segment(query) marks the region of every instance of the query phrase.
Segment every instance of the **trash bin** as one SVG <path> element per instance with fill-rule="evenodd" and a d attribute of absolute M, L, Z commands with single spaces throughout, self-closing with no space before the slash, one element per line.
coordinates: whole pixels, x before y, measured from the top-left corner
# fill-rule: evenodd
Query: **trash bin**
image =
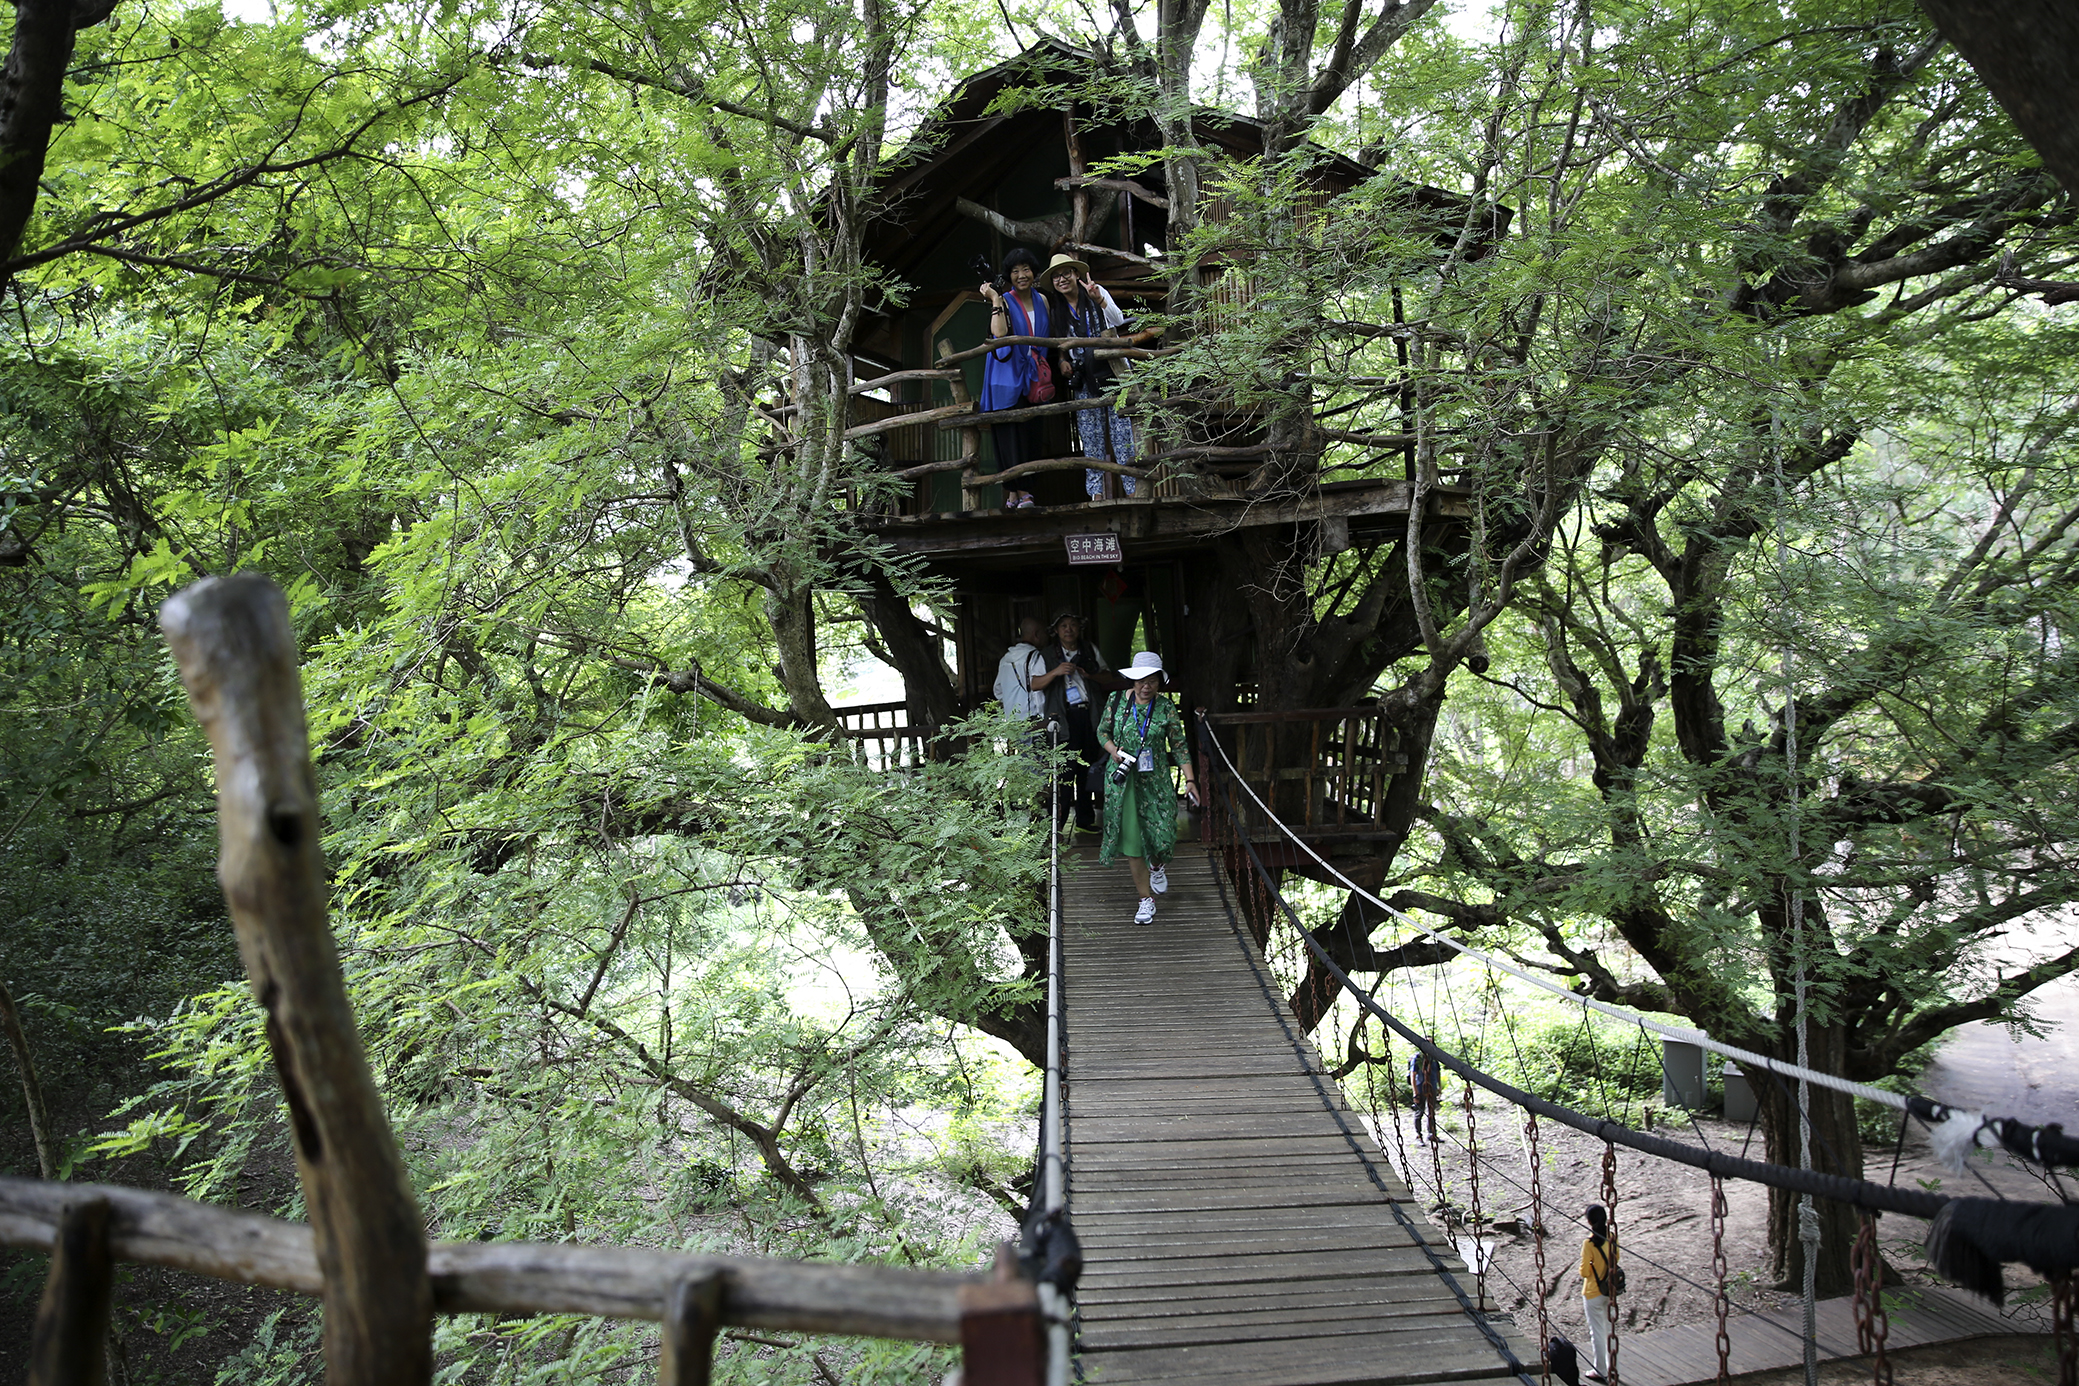
<path fill-rule="evenodd" d="M 1699 1111 L 1706 1105 L 1705 1052 L 1699 1045 L 1664 1038 L 1663 1043 L 1663 1080 L 1662 1101 L 1665 1106 Z"/>
<path fill-rule="evenodd" d="M 1723 1066 L 1723 1117 L 1727 1122 L 1748 1123 L 1755 1119 L 1758 1109 L 1752 1086 L 1742 1070 L 1734 1063 L 1727 1061 Z"/>

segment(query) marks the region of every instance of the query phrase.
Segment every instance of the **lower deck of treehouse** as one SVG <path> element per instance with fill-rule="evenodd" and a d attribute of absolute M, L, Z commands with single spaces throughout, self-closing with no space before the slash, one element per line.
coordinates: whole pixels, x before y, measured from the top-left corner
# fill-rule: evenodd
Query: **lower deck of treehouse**
<path fill-rule="evenodd" d="M 1203 848 L 1183 841 L 1170 868 L 1171 888 L 1152 927 L 1131 924 L 1136 898 L 1125 864 L 1099 869 L 1094 850 L 1079 849 L 1066 880 L 1063 934 L 1070 1207 L 1086 1258 L 1078 1295 L 1080 1371 L 1089 1383 L 1181 1381 L 1279 1386 L 1460 1381 L 1514 1375 L 1499 1343 L 1535 1367 L 1533 1351 L 1501 1316 L 1478 1316 L 1470 1307 L 1471 1278 L 1354 1117 L 1341 1111 L 1334 1084 L 1271 992 L 1253 943 L 1232 925 Z"/>

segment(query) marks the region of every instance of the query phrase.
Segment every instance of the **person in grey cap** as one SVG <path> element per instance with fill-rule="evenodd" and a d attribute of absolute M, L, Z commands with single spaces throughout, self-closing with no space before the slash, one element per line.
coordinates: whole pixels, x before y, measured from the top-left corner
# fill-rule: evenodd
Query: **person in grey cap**
<path fill-rule="evenodd" d="M 1052 627 L 1055 642 L 1039 652 L 1046 671 L 1032 680 L 1030 686 L 1044 694 L 1044 716 L 1060 725 L 1073 756 L 1063 775 L 1064 806 L 1073 805 L 1077 828 L 1087 832 L 1097 832 L 1097 797 L 1090 783 L 1090 769 L 1102 759 L 1094 728 L 1096 706 L 1102 692 L 1125 687 L 1094 645 L 1082 642 L 1082 620 L 1073 610 L 1058 612 Z"/>
<path fill-rule="evenodd" d="M 1159 655 L 1142 651 L 1124 672 L 1131 691 L 1113 694 L 1098 725 L 1099 739 L 1114 768 L 1107 778 L 1099 863 L 1109 865 L 1122 854 L 1127 860 L 1140 896 L 1133 923 L 1144 926 L 1154 922 L 1157 897 L 1168 890 L 1166 867 L 1176 845 L 1178 808 L 1171 766 L 1179 767 L 1192 805 L 1199 800 L 1182 717 L 1173 703 L 1158 694 L 1165 672 Z"/>

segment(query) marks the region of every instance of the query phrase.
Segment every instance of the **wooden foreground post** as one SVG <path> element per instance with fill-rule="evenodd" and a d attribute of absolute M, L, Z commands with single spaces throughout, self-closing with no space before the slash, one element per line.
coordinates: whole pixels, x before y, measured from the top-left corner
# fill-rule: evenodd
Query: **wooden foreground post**
<path fill-rule="evenodd" d="M 671 1288 L 665 1304 L 658 1386 L 711 1386 L 713 1345 L 722 1325 L 722 1311 L 727 1279 L 721 1271 L 677 1281 Z"/>
<path fill-rule="evenodd" d="M 284 594 L 263 575 L 204 580 L 174 595 L 161 610 L 161 625 L 195 712 L 211 742 L 218 797 L 221 854 L 218 873 L 290 1112 L 296 1158 L 324 1284 L 324 1350 L 329 1386 L 417 1386 L 430 1380 L 432 1304 L 424 1224 L 365 1058 L 345 992 L 327 916 L 328 894 L 319 845 L 321 827 L 294 641 Z"/>
<path fill-rule="evenodd" d="M 110 1205 L 105 1198 L 92 1198 L 68 1205 L 61 1216 L 46 1283 L 33 1328 L 28 1386 L 103 1386 L 107 1379 L 106 1352 L 113 1281 L 113 1262 L 109 1240 Z"/>
<path fill-rule="evenodd" d="M 1043 1386 L 1046 1351 L 1046 1334 L 1036 1286 L 1020 1275 L 1015 1256 L 1007 1243 L 999 1246 L 993 1280 L 964 1286 L 959 1291 L 963 1356 L 962 1386 Z"/>

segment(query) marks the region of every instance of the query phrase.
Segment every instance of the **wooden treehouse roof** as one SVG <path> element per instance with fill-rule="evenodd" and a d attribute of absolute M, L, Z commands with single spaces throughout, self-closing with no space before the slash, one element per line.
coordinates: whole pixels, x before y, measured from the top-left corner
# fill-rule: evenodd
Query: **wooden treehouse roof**
<path fill-rule="evenodd" d="M 1106 118 L 1056 94 L 1011 112 L 990 109 L 1012 88 L 1065 88 L 1101 72 L 1099 55 L 1050 38 L 957 84 L 876 177 L 863 248 L 866 260 L 909 288 L 904 304 L 888 306 L 865 325 L 856 345 L 862 359 L 888 367 L 903 361 L 902 321 L 917 314 L 929 318 L 975 287 L 969 263 L 979 250 L 994 262 L 1014 243 L 1047 253 L 1062 245 L 1072 209 L 1071 137 L 1085 170 L 1119 154 L 1157 150 L 1164 141 L 1148 117 Z M 1104 284 L 1133 296 L 1159 296 L 1164 287 L 1146 250 L 1170 252 L 1166 191 L 1159 168 L 1131 178 L 1112 174 L 1093 194 L 1087 258 Z M 1408 182 L 1318 145 L 1308 175 L 1324 198 L 1333 198 L 1378 178 L 1390 178 L 1416 204 L 1458 219 L 1468 204 L 1457 192 Z M 1247 159 L 1263 152 L 1264 126 L 1247 115 L 1205 107 L 1194 114 L 1193 133 L 1203 145 L 1230 158 Z M 977 220 L 975 207 L 1028 227 L 1047 226 L 1048 234 L 1013 239 Z M 1507 228 L 1507 209 L 1498 209 L 1484 242 Z"/>
<path fill-rule="evenodd" d="M 866 259 L 913 283 L 951 229 L 971 220 L 956 205 L 964 197 L 1023 222 L 1068 212 L 1069 194 L 1037 176 L 1017 191 L 1030 201 L 1011 207 L 992 206 L 998 187 L 1038 153 L 1052 154 L 1061 167 L 1052 177 L 1068 177 L 1067 130 L 1060 105 L 1032 105 L 1010 113 L 989 110 L 1005 90 L 1016 87 L 1042 88 L 1084 80 L 1098 71 L 1099 56 L 1055 39 L 1043 39 L 1017 56 L 962 80 L 884 167 L 875 185 L 878 214 L 867 228 Z M 1163 142 L 1150 119 L 1088 123 L 1079 130 L 1088 163 L 1131 151 L 1157 149 Z M 1262 125 L 1245 116 L 1203 107 L 1194 118 L 1194 134 L 1208 145 L 1237 158 L 1261 153 Z M 1374 170 L 1325 148 L 1313 174 L 1328 192 L 1342 193 L 1374 176 Z M 1146 201 L 1134 225 L 1141 239 L 1159 248 L 1166 248 L 1167 217 L 1162 207 Z M 1159 172 L 1131 180 L 1159 199 L 1164 191 Z"/>

